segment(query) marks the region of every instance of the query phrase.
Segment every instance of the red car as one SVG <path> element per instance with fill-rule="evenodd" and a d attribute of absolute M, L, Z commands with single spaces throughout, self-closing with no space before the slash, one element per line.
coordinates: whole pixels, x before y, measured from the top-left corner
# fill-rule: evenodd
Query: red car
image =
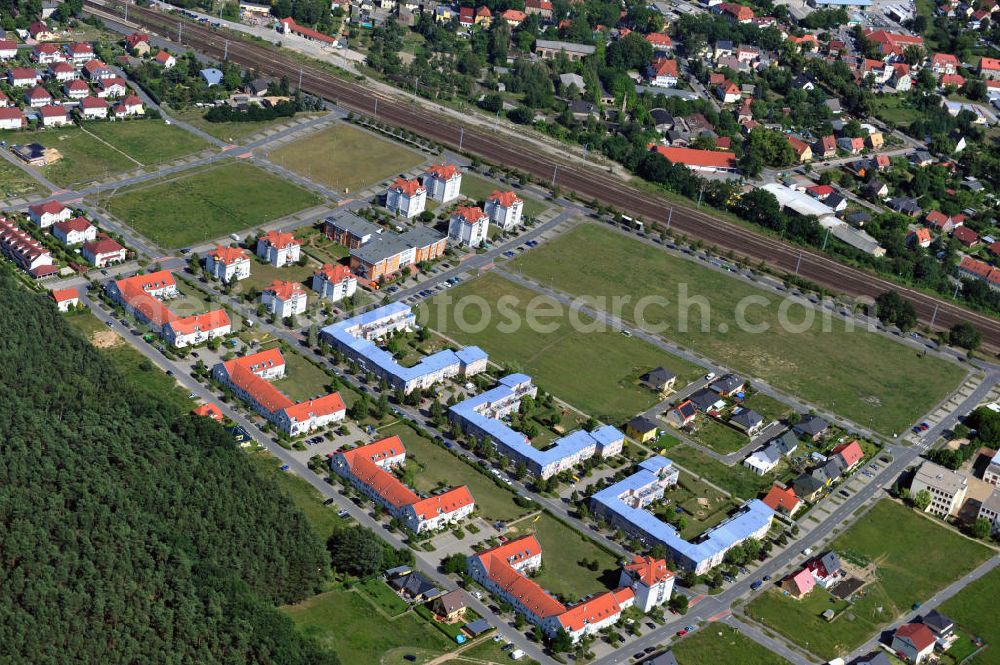
<path fill-rule="evenodd" d="M 688 631 L 686 629 L 682 629 L 678 631 L 677 634 L 678 637 L 682 637 L 686 635 Z"/>

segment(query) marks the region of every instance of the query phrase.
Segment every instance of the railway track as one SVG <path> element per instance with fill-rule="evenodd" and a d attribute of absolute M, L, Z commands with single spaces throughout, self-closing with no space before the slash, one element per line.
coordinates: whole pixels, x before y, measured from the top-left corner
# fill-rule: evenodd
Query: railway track
<path fill-rule="evenodd" d="M 328 99 L 343 107 L 414 132 L 456 150 L 460 142 L 463 150 L 489 161 L 526 172 L 542 182 L 551 182 L 586 199 L 594 199 L 650 221 L 665 222 L 671 208 L 671 229 L 756 261 L 763 261 L 780 270 L 793 273 L 836 292 L 872 298 L 892 288 L 912 302 L 921 322 L 945 329 L 963 320 L 974 324 L 982 334 L 985 347 L 1000 351 L 1000 321 L 956 304 L 889 281 L 859 269 L 847 266 L 816 252 L 786 244 L 736 224 L 713 217 L 691 206 L 673 203 L 633 187 L 615 177 L 588 166 L 557 159 L 505 141 L 503 137 L 471 125 L 460 126 L 453 121 L 445 120 L 419 105 L 384 94 L 282 55 L 274 49 L 220 33 L 216 30 L 177 15 L 132 5 L 128 6 L 129 21 L 217 59 L 224 58 L 265 75 L 301 83 L 303 91 Z M 123 19 L 118 8 L 86 0 L 84 8 L 98 16 L 121 23 Z"/>

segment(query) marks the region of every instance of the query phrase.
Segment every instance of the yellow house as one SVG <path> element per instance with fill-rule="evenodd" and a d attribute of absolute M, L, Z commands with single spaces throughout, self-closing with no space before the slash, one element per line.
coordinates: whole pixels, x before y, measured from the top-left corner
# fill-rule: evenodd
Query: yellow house
<path fill-rule="evenodd" d="M 655 439 L 658 433 L 658 425 L 653 421 L 643 416 L 637 416 L 630 421 L 626 426 L 626 432 L 629 437 L 641 443 L 646 443 Z"/>
<path fill-rule="evenodd" d="M 869 134 L 867 142 L 870 148 L 874 149 L 878 149 L 884 146 L 884 138 L 882 132 L 874 132 Z"/>

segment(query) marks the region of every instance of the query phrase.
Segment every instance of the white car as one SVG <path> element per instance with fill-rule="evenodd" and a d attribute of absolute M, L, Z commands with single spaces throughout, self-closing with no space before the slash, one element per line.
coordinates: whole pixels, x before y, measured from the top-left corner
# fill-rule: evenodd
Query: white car
<path fill-rule="evenodd" d="M 710 381 L 716 378 L 716 374 L 713 372 L 709 372 L 704 377 L 706 381 Z"/>

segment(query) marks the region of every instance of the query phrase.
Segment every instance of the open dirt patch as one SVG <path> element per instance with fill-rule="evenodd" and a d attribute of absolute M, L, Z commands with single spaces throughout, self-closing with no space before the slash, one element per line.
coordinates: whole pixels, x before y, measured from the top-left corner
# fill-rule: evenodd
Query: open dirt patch
<path fill-rule="evenodd" d="M 109 348 L 113 348 L 122 343 L 122 339 L 116 332 L 109 330 L 95 332 L 91 337 L 91 342 L 94 347 L 104 349 Z"/>

